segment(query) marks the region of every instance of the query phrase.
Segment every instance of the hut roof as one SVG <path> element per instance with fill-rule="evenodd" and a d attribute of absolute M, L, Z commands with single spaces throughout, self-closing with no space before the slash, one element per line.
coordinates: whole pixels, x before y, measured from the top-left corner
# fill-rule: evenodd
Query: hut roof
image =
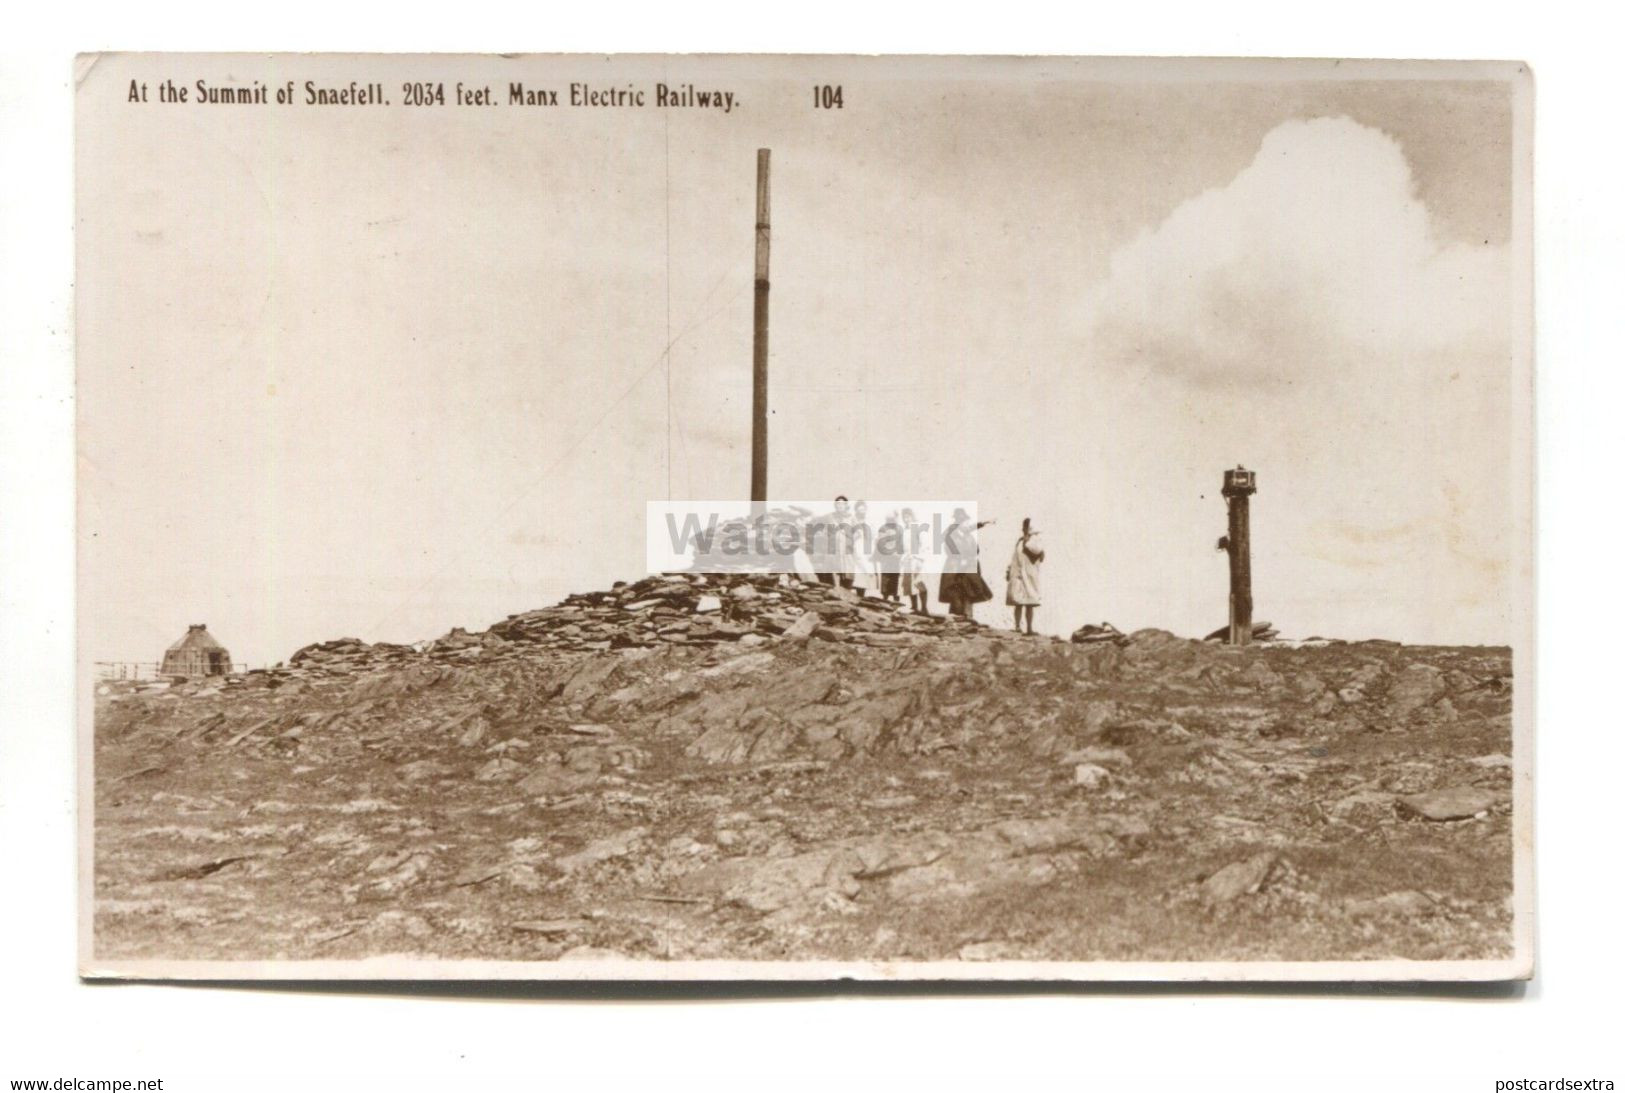
<path fill-rule="evenodd" d="M 205 650 L 225 650 L 223 646 L 211 635 L 206 631 L 206 624 L 192 624 L 185 635 L 169 647 L 166 652 L 173 653 L 188 649 Z"/>

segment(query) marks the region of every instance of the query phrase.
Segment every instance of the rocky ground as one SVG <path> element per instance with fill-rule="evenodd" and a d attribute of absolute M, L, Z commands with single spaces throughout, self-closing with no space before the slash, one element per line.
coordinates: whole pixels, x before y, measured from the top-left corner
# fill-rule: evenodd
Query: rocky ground
<path fill-rule="evenodd" d="M 96 702 L 95 945 L 96 958 L 334 959 L 384 954 L 491 959 L 1290 960 L 1497 958 L 1511 956 L 1510 657 L 1507 649 L 1408 647 L 1378 642 L 1265 643 L 1239 650 L 1148 631 L 1088 628 L 1075 643 L 926 620 L 833 590 L 759 578 L 653 578 L 413 648 L 334 641 L 302 650 L 286 668 L 182 685 L 99 683 Z"/>

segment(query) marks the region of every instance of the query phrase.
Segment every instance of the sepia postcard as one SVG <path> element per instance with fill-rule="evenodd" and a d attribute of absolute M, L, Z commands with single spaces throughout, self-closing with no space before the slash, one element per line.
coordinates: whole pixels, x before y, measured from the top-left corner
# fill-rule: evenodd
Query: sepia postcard
<path fill-rule="evenodd" d="M 97 54 L 75 64 L 81 975 L 165 979 L 1506 980 L 1532 974 L 1532 75 L 1518 62 L 786 56 Z"/>

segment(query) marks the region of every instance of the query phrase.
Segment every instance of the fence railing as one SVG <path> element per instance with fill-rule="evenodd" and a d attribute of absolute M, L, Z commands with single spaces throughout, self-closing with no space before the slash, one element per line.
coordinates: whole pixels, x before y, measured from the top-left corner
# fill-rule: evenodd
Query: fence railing
<path fill-rule="evenodd" d="M 96 661 L 94 665 L 97 681 L 147 681 L 167 678 L 161 670 L 161 662 L 136 662 Z M 249 670 L 249 665 L 245 662 L 234 662 L 231 666 L 232 673 L 241 673 Z"/>

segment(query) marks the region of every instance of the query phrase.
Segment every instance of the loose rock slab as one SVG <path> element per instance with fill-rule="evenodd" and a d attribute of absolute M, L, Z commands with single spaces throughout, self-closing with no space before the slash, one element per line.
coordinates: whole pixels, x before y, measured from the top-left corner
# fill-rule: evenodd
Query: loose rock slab
<path fill-rule="evenodd" d="M 1227 865 L 1209 877 L 1202 885 L 1202 899 L 1209 904 L 1218 904 L 1228 902 L 1244 894 L 1255 894 L 1260 891 L 1279 855 L 1272 851 L 1265 851 L 1244 860 Z"/>
<path fill-rule="evenodd" d="M 1492 792 L 1472 786 L 1458 786 L 1401 797 L 1396 803 L 1401 813 L 1435 821 L 1466 819 L 1488 811 L 1495 805 L 1497 798 Z"/>

